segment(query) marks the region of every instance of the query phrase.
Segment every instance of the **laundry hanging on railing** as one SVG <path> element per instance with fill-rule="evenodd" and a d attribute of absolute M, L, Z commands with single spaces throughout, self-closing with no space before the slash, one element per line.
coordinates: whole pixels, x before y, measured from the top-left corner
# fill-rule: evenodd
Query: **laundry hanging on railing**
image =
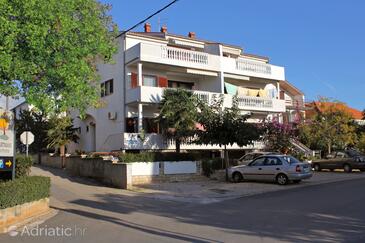
<path fill-rule="evenodd" d="M 231 95 L 236 95 L 237 93 L 237 86 L 226 82 L 223 84 L 225 84 L 225 88 L 227 93 Z"/>

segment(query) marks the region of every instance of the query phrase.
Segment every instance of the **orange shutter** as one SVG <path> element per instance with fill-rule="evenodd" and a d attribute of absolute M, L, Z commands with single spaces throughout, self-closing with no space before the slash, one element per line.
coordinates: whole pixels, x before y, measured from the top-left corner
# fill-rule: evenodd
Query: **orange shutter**
<path fill-rule="evenodd" d="M 131 76 L 131 88 L 136 88 L 138 83 L 137 80 L 137 74 L 136 73 L 132 73 Z"/>
<path fill-rule="evenodd" d="M 168 87 L 168 81 L 166 77 L 158 77 L 158 86 L 161 87 Z"/>

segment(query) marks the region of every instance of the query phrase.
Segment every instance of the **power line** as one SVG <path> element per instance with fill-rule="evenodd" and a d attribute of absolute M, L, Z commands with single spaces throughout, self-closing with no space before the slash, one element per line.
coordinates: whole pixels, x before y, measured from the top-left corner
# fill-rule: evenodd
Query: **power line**
<path fill-rule="evenodd" d="M 126 33 L 142 24 L 153 17 L 169 7 L 179 1 L 180 0 L 175 0 L 173 1 L 168 4 L 151 15 L 144 19 L 128 29 L 124 31 L 120 34 L 116 37 L 118 37 L 125 34 Z"/>

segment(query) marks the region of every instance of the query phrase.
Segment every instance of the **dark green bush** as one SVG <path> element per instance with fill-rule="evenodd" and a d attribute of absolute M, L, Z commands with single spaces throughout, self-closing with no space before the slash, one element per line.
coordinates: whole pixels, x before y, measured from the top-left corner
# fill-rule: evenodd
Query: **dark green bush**
<path fill-rule="evenodd" d="M 224 163 L 223 163 L 221 158 L 214 158 L 212 159 L 206 159 L 202 160 L 202 166 L 203 174 L 208 177 L 213 173 L 215 172 L 213 171 L 224 169 Z"/>
<path fill-rule="evenodd" d="M 31 157 L 27 157 L 24 155 L 17 155 L 16 157 L 15 170 L 15 174 L 16 178 L 24 177 L 29 175 L 33 161 Z"/>
<path fill-rule="evenodd" d="M 15 206 L 49 197 L 50 193 L 50 178 L 46 177 L 38 176 L 32 176 L 28 177 L 23 177 L 10 181 L 0 183 L 0 209 L 2 209 Z"/>

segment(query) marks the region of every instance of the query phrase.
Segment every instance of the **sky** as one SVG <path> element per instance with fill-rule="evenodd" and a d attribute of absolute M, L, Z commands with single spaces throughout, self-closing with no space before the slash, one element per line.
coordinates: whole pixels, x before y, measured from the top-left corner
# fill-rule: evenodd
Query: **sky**
<path fill-rule="evenodd" d="M 352 107 L 363 110 L 365 105 L 365 1 L 361 0 L 230 0 L 179 0 L 178 2 L 149 21 L 153 31 L 158 31 L 160 25 L 167 25 L 168 32 L 186 35 L 190 31 L 194 31 L 198 38 L 241 46 L 245 52 L 269 57 L 272 64 L 286 67 L 286 79 L 304 92 L 308 101 L 314 100 L 321 96 L 332 98 L 346 103 Z M 170 2 L 172 0 L 101 0 L 112 5 L 111 15 L 121 30 L 127 29 Z M 140 26 L 134 31 L 142 31 L 144 26 Z"/>

